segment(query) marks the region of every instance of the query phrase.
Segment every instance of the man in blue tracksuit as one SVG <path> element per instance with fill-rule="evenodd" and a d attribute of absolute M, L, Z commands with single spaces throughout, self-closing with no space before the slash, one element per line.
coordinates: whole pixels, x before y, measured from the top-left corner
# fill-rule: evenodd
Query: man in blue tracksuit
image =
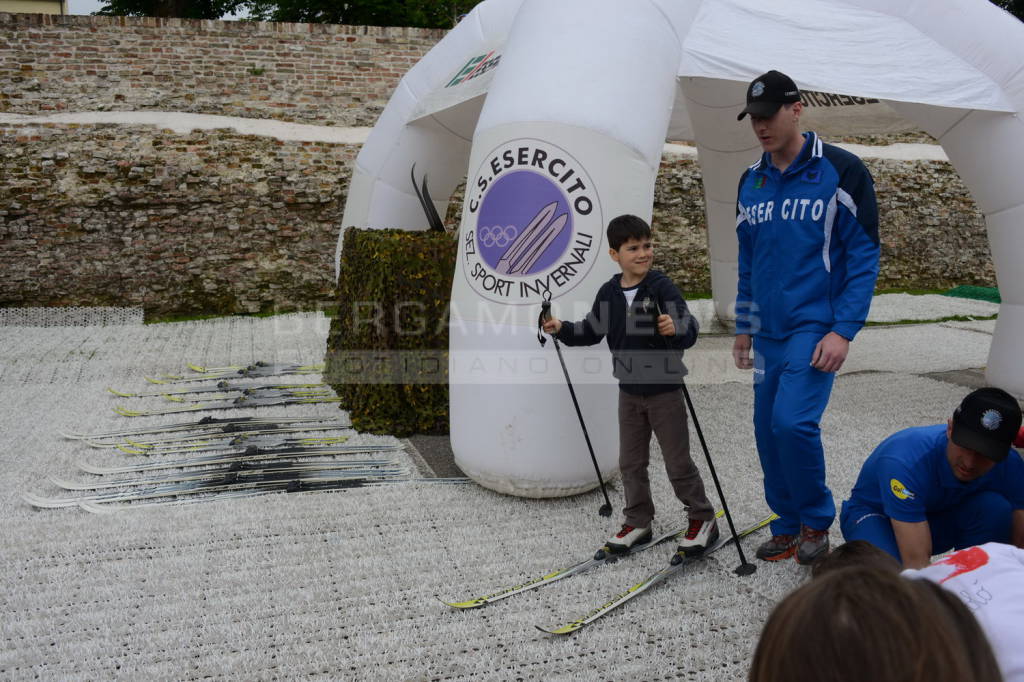
<path fill-rule="evenodd" d="M 787 75 L 772 70 L 749 83 L 746 106 L 739 118 L 750 115 L 752 127 L 764 151 L 760 160 L 743 173 L 739 183 L 737 208 L 738 264 L 737 323 L 733 354 L 737 367 L 754 369 L 754 423 L 756 443 L 763 471 L 766 501 L 779 518 L 772 525 L 772 537 L 757 549 L 758 558 L 777 561 L 795 555 L 799 563 L 809 563 L 828 550 L 828 530 L 835 518 L 835 503 L 826 483 L 819 422 L 828 401 L 834 377 L 847 356 L 849 344 L 865 322 L 878 272 L 879 246 L 877 210 L 872 178 L 858 157 L 823 142 L 812 132 L 801 134 L 799 122 L 803 107 L 798 88 Z"/>
<path fill-rule="evenodd" d="M 907 568 L 924 568 L 932 555 L 991 542 L 1011 543 L 1024 548 L 1024 460 L 1010 448 L 1021 427 L 1022 417 L 1020 405 L 1014 397 L 999 388 L 987 387 L 968 393 L 947 423 L 904 429 L 884 440 L 865 461 L 849 499 L 843 503 L 840 518 L 842 532 L 846 541 L 865 540 L 895 557 Z"/>

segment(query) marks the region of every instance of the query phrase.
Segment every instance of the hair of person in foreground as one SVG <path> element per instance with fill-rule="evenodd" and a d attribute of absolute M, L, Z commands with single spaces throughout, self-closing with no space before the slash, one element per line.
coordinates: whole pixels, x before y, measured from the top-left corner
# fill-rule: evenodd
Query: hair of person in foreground
<path fill-rule="evenodd" d="M 749 682 L 979 682 L 1002 682 L 1001 673 L 988 641 L 973 615 L 956 596 L 926 580 L 905 579 L 896 573 L 867 566 L 854 566 L 828 572 L 789 593 L 774 609 L 763 628 L 748 676 Z"/>
<path fill-rule="evenodd" d="M 864 540 L 854 540 L 835 547 L 827 554 L 818 559 L 812 566 L 811 571 L 812 578 L 818 578 L 833 571 L 851 567 L 867 567 L 898 574 L 901 570 L 901 565 L 896 559 L 883 550 Z"/>

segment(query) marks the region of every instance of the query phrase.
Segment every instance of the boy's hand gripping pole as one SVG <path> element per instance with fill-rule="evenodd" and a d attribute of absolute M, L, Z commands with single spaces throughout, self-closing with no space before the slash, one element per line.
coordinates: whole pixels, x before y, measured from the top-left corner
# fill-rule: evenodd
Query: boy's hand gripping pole
<path fill-rule="evenodd" d="M 743 576 L 750 575 L 756 571 L 756 566 L 752 563 L 748 562 L 745 556 L 715 468 L 712 461 L 691 397 L 685 382 L 681 379 L 682 391 L 686 405 L 692 418 L 693 423 L 724 511 L 725 516 L 731 532 L 733 540 L 738 552 L 741 564 L 733 571 L 737 574 Z M 659 304 L 655 303 L 659 318 L 663 314 Z M 671 350 L 667 339 L 662 336 L 667 351 Z"/>
<path fill-rule="evenodd" d="M 573 386 L 556 337 L 551 335 L 552 340 L 562 368 L 571 397 L 576 411 L 596 474 L 606 503 L 599 508 L 599 515 L 607 517 L 612 514 L 612 506 L 609 499 L 606 488 L 589 436 Z M 550 312 L 551 305 L 550 300 L 550 291 L 545 291 L 541 312 L 538 319 L 538 329 L 537 336 L 542 347 L 547 342 L 543 334 L 543 324 L 551 317 Z"/>

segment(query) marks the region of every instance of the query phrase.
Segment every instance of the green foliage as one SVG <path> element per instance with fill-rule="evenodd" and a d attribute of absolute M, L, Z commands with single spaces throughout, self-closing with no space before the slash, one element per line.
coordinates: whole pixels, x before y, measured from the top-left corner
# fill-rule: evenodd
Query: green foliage
<path fill-rule="evenodd" d="M 1024 0 L 990 0 L 996 5 L 1007 11 L 1021 20 L 1024 21 Z"/>
<path fill-rule="evenodd" d="M 329 23 L 355 25 L 400 26 L 435 28 L 451 28 L 458 22 L 458 18 L 472 9 L 481 0 L 351 0 L 347 2 L 336 2 L 332 0 L 104 0 L 104 4 L 96 14 L 115 16 L 145 16 L 199 19 L 218 19 L 231 14 L 247 15 L 251 20 L 299 23 Z"/>
<path fill-rule="evenodd" d="M 349 411 L 354 428 L 360 431 L 404 436 L 416 433 L 448 433 L 448 307 L 458 243 L 446 233 L 347 228 L 344 235 L 338 291 L 339 308 L 329 334 L 324 379 L 342 399 L 342 407 Z"/>
<path fill-rule="evenodd" d="M 205 19 L 217 19 L 235 12 L 249 0 L 105 0 L 105 4 L 94 14 L 112 16 L 146 16 L 170 18 Z"/>
<path fill-rule="evenodd" d="M 403 26 L 433 28 L 451 28 L 457 23 L 458 17 L 472 9 L 481 0 L 352 0 L 348 2 L 337 2 L 333 0 L 247 0 L 246 7 L 252 19 L 267 21 L 305 23 L 329 23 L 354 25 Z"/>

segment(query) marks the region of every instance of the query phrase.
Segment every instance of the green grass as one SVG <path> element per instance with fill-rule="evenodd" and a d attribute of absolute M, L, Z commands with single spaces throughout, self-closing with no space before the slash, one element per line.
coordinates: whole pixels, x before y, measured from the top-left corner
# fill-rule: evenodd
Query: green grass
<path fill-rule="evenodd" d="M 884 288 L 875 291 L 875 295 L 886 294 L 897 294 L 920 295 L 941 295 L 945 294 L 947 290 L 943 289 L 904 288 Z"/>
<path fill-rule="evenodd" d="M 984 316 L 976 316 L 955 315 L 929 319 L 910 319 L 880 322 L 876 321 L 867 321 L 865 326 L 875 327 L 886 326 L 931 324 L 947 322 L 955 322 L 984 321 L 997 319 L 998 315 Z"/>
<path fill-rule="evenodd" d="M 989 301 L 995 303 L 1001 303 L 1001 297 L 997 288 L 993 287 L 985 287 L 966 285 L 962 285 L 946 291 L 943 295 L 979 300 Z"/>
<path fill-rule="evenodd" d="M 1000 303 L 1001 298 L 997 288 L 971 285 L 960 285 L 950 289 L 891 288 L 876 290 L 875 295 L 882 294 L 902 293 L 912 295 L 939 295 Z"/>

